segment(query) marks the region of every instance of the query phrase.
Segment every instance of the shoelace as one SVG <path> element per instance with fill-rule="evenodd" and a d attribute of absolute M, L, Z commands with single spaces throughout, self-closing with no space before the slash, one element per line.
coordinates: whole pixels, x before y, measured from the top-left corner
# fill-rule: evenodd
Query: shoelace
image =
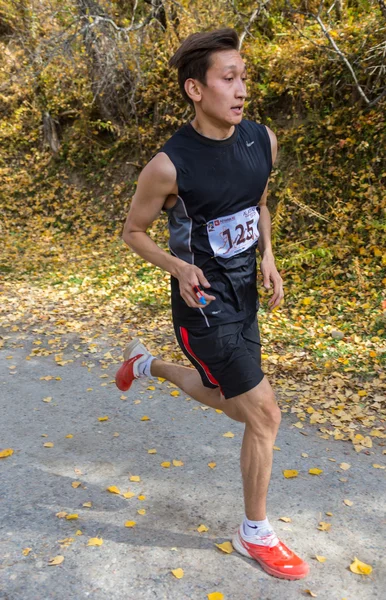
<path fill-rule="evenodd" d="M 271 547 L 276 546 L 279 542 L 279 540 L 275 532 L 273 532 L 264 536 L 259 536 L 261 540 L 265 541 L 264 542 L 264 545 Z"/>
<path fill-rule="evenodd" d="M 275 532 L 271 532 L 271 533 L 264 535 L 260 536 L 256 536 L 261 543 L 260 545 L 267 547 L 272 547 L 276 546 L 279 542 L 279 540 Z"/>

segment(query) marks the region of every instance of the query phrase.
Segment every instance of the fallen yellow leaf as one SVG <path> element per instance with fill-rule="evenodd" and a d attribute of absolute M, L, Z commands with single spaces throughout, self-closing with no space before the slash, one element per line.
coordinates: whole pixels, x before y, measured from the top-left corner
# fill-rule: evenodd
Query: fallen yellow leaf
<path fill-rule="evenodd" d="M 182 568 L 178 568 L 176 569 L 171 571 L 172 573 L 176 578 L 180 579 L 184 576 L 184 572 Z"/>
<path fill-rule="evenodd" d="M 169 468 L 171 464 L 170 462 L 166 461 L 165 461 L 161 463 L 161 466 L 165 468 Z"/>
<path fill-rule="evenodd" d="M 223 433 L 223 437 L 229 438 L 233 438 L 234 436 L 234 434 L 233 433 L 229 431 L 230 432 L 228 432 L 224 434 Z"/>
<path fill-rule="evenodd" d="M 32 550 L 32 548 L 26 548 L 22 550 L 22 554 L 25 556 L 29 556 L 28 555 Z"/>
<path fill-rule="evenodd" d="M 54 443 L 50 442 L 47 442 L 42 445 L 45 447 L 50 448 L 54 447 Z"/>
<path fill-rule="evenodd" d="M 281 517 L 278 519 L 284 522 L 288 523 L 292 522 L 292 519 L 289 517 Z"/>
<path fill-rule="evenodd" d="M 371 566 L 367 564 L 362 562 L 356 557 L 354 557 L 354 561 L 350 565 L 350 569 L 353 573 L 357 574 L 366 575 L 370 575 L 372 571 L 373 570 Z"/>
<path fill-rule="evenodd" d="M 207 596 L 208 600 L 223 600 L 224 598 L 223 594 L 219 592 L 208 593 Z"/>
<path fill-rule="evenodd" d="M 140 476 L 131 476 L 130 479 L 130 481 L 137 482 L 141 481 L 140 480 Z"/>
<path fill-rule="evenodd" d="M 125 523 L 125 527 L 129 527 L 127 528 L 133 527 L 137 524 L 136 523 L 135 521 L 126 521 Z"/>
<path fill-rule="evenodd" d="M 277 446 L 273 446 L 273 450 L 277 451 L 281 451 L 281 448 Z"/>
<path fill-rule="evenodd" d="M 348 499 L 344 499 L 343 501 L 345 505 L 350 506 L 354 505 L 353 504 L 353 501 L 352 501 Z"/>
<path fill-rule="evenodd" d="M 58 555 L 49 560 L 48 564 L 51 566 L 57 565 L 61 564 L 64 560 L 64 556 L 60 555 Z"/>
<path fill-rule="evenodd" d="M 138 508 L 137 513 L 141 515 L 145 515 L 146 514 L 146 510 L 144 509 L 139 509 Z"/>
<path fill-rule="evenodd" d="M 324 472 L 322 471 L 324 470 L 322 470 L 318 468 L 313 468 L 309 469 L 309 474 L 315 475 L 319 475 Z"/>
<path fill-rule="evenodd" d="M 297 477 L 298 473 L 298 471 L 296 470 L 283 470 L 283 474 L 285 478 L 292 478 Z"/>
<path fill-rule="evenodd" d="M 346 470 L 350 469 L 351 465 L 348 463 L 343 462 L 339 465 L 342 470 Z"/>
<path fill-rule="evenodd" d="M 155 386 L 151 386 L 153 385 L 149 386 L 145 389 L 153 391 L 156 389 Z"/>
<path fill-rule="evenodd" d="M 98 421 L 106 421 L 110 418 L 107 416 L 103 416 L 105 417 L 100 417 L 99 416 Z"/>
<path fill-rule="evenodd" d="M 122 495 L 125 499 L 129 499 L 135 496 L 135 493 L 129 491 L 122 494 Z"/>
<path fill-rule="evenodd" d="M 149 454 L 153 454 L 157 453 L 157 450 L 155 449 L 149 449 L 148 452 Z"/>
<path fill-rule="evenodd" d="M 14 450 L 10 448 L 6 448 L 8 449 L 1 450 L 0 453 L 0 458 L 5 458 L 11 456 L 14 452 Z"/>
<path fill-rule="evenodd" d="M 197 531 L 201 533 L 201 532 L 205 532 L 209 530 L 210 529 L 203 524 L 201 524 L 197 529 Z"/>
<path fill-rule="evenodd" d="M 208 466 L 213 469 L 214 468 L 216 467 L 216 463 L 215 462 L 212 462 L 208 463 Z"/>
<path fill-rule="evenodd" d="M 107 488 L 106 491 L 110 491 L 108 492 L 116 494 L 121 494 L 121 493 L 118 487 L 113 485 Z"/>
<path fill-rule="evenodd" d="M 174 466 L 179 467 L 177 466 L 182 466 L 184 465 L 183 461 L 175 460 L 172 461 Z"/>
<path fill-rule="evenodd" d="M 80 486 L 81 486 L 81 482 L 79 482 L 75 481 L 71 483 L 72 487 L 76 489 L 77 488 Z"/>
<path fill-rule="evenodd" d="M 377 464 L 373 464 L 373 466 L 372 464 L 373 468 L 380 469 L 386 469 L 386 466 L 384 466 Z"/>
<path fill-rule="evenodd" d="M 75 513 L 71 514 L 67 514 L 65 518 L 68 520 L 74 520 L 78 519 L 79 515 Z"/>
<path fill-rule="evenodd" d="M 315 555 L 315 558 L 318 562 L 323 563 L 327 561 L 326 557 L 318 555 Z"/>
<path fill-rule="evenodd" d="M 220 550 L 228 554 L 232 553 L 234 550 L 232 545 L 231 542 L 227 541 L 220 544 L 215 544 Z"/>
<path fill-rule="evenodd" d="M 57 513 L 56 512 L 56 516 L 59 518 L 63 518 L 66 517 L 66 516 L 68 513 L 64 511 L 62 511 Z"/>
<path fill-rule="evenodd" d="M 96 537 L 94 538 L 90 538 L 88 541 L 87 546 L 101 546 L 103 543 L 103 539 L 101 538 Z"/>
<path fill-rule="evenodd" d="M 68 547 L 73 543 L 74 539 L 75 538 L 69 537 L 62 539 L 57 542 L 62 546 L 60 547 Z"/>
<path fill-rule="evenodd" d="M 91 501 L 89 502 L 82 503 L 84 504 L 81 506 L 85 507 L 90 508 L 92 507 L 92 503 Z"/>
<path fill-rule="evenodd" d="M 75 534 L 76 536 L 80 536 L 84 534 L 82 532 L 81 530 L 77 530 Z"/>
<path fill-rule="evenodd" d="M 315 598 L 317 597 L 317 594 L 316 594 L 309 589 L 306 589 L 303 591 L 312 597 Z"/>
<path fill-rule="evenodd" d="M 52 401 L 52 397 L 45 397 L 47 398 L 43 398 L 43 402 L 50 403 Z"/>
<path fill-rule="evenodd" d="M 316 529 L 323 531 L 329 531 L 329 530 L 331 527 L 331 523 L 329 523 L 321 521 L 319 524 L 319 527 Z"/>
<path fill-rule="evenodd" d="M 170 395 L 176 397 L 180 395 L 180 391 L 176 390 L 172 390 L 174 391 L 170 392 Z"/>
<path fill-rule="evenodd" d="M 141 419 L 141 421 L 146 421 L 151 419 L 149 417 L 145 415 L 145 417 L 144 415 Z"/>
<path fill-rule="evenodd" d="M 64 437 L 70 439 L 73 438 L 73 434 L 69 434 Z"/>

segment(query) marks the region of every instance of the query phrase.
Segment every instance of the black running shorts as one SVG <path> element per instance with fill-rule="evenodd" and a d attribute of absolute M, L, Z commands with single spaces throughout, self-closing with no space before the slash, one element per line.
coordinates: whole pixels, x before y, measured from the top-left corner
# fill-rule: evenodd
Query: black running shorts
<path fill-rule="evenodd" d="M 186 356 L 200 374 L 204 386 L 210 388 L 220 387 L 223 396 L 227 399 L 237 396 L 250 390 L 261 382 L 264 376 L 261 366 L 261 347 L 259 330 L 256 315 L 244 322 L 228 323 L 200 330 L 186 328 L 173 319 L 174 328 L 178 343 Z"/>

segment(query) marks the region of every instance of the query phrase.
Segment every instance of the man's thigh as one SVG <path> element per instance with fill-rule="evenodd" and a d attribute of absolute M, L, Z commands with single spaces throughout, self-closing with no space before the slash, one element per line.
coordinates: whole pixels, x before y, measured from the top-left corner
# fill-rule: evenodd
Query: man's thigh
<path fill-rule="evenodd" d="M 262 381 L 264 374 L 261 369 L 260 338 L 256 318 L 254 321 L 225 324 L 197 331 L 175 324 L 175 330 L 177 339 L 181 348 L 187 357 L 200 373 L 203 383 L 207 387 L 214 387 L 219 386 L 225 399 L 229 399 L 240 395 L 254 388 Z"/>

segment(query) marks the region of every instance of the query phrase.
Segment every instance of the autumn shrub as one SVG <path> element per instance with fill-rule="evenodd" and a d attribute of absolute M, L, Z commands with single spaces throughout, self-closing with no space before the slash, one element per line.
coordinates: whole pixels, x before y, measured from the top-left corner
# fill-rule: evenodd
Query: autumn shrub
<path fill-rule="evenodd" d="M 118 237 L 140 169 L 157 151 L 164 141 L 194 114 L 180 96 L 176 75 L 168 66 L 168 59 L 189 32 L 228 25 L 244 31 L 251 13 L 249 2 L 229 3 L 217 0 L 209 5 L 198 1 L 181 3 L 165 2 L 153 14 L 145 3 L 139 2 L 133 20 L 122 2 L 81 3 L 83 12 L 79 13 L 76 2 L 68 2 L 65 9 L 57 2 L 27 5 L 0 2 L 0 52 L 3 58 L 0 68 L 0 148 L 1 208 L 5 231 L 51 228 L 56 233 L 94 235 L 94 227 Z M 277 134 L 279 150 L 269 185 L 269 202 L 273 217 L 273 240 L 278 263 L 290 279 L 301 275 L 299 285 L 344 285 L 373 295 L 373 302 L 379 304 L 385 279 L 385 198 L 386 96 L 379 98 L 386 83 L 381 59 L 384 46 L 384 29 L 380 25 L 381 13 L 375 2 L 352 2 L 341 20 L 321 14 L 328 26 L 328 40 L 316 19 L 297 12 L 305 9 L 304 3 L 290 6 L 277 0 L 251 23 L 241 49 L 249 70 L 249 93 L 245 116 L 268 125 Z M 165 216 L 151 230 L 160 245 L 166 245 Z M 357 74 L 358 86 L 345 61 L 333 49 L 333 40 Z M 47 133 L 57 137 L 59 146 L 56 150 Z M 143 27 L 122 33 L 133 23 Z M 309 11 L 317 10 L 312 3 L 306 3 Z"/>

